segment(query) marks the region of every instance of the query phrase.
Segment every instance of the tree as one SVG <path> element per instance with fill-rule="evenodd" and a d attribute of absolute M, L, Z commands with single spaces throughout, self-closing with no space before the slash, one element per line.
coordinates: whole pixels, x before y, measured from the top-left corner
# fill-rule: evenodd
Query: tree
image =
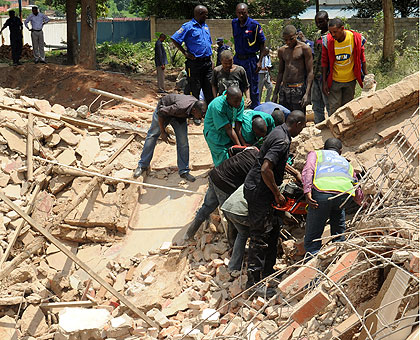
<path fill-rule="evenodd" d="M 395 39 L 394 16 L 394 10 L 392 0 L 382 0 L 384 17 L 384 28 L 383 51 L 383 57 L 382 57 L 385 62 L 393 63 L 394 59 L 394 43 Z"/>
<path fill-rule="evenodd" d="M 382 11 L 382 0 L 351 0 L 352 4 L 347 8 L 357 10 L 357 17 L 366 18 L 374 17 L 378 13 Z M 394 11 L 395 16 L 407 17 L 414 14 L 418 14 L 419 6 L 418 0 L 392 0 Z"/>
<path fill-rule="evenodd" d="M 79 48 L 77 26 L 77 10 L 78 0 L 66 0 L 66 10 L 67 32 L 67 63 L 73 65 L 78 64 L 79 58 Z"/>
<path fill-rule="evenodd" d="M 140 15 L 154 16 L 161 18 L 187 19 L 193 17 L 193 9 L 199 3 L 195 0 L 174 0 L 170 1 L 164 0 L 132 0 L 130 8 L 130 12 Z M 249 3 L 249 12 L 250 16 L 258 18 L 288 18 L 297 15 L 302 12 L 308 7 L 310 3 L 304 0 L 257 0 Z M 202 5 L 206 6 L 209 12 L 209 18 L 232 18 L 236 17 L 235 12 L 236 5 L 241 1 L 235 0 L 204 0 L 199 2 Z"/>
<path fill-rule="evenodd" d="M 97 21 L 96 0 L 81 0 L 81 30 L 80 51 L 80 55 L 79 64 L 84 67 L 90 69 L 96 69 L 96 37 Z"/>

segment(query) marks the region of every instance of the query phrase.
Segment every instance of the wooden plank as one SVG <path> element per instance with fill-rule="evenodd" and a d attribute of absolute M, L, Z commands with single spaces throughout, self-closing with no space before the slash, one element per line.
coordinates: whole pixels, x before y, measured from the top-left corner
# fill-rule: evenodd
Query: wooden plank
<path fill-rule="evenodd" d="M 61 302 L 45 303 L 41 303 L 40 306 L 41 308 L 48 309 L 56 308 L 75 307 L 92 307 L 96 305 L 94 302 L 90 301 L 73 301 L 71 302 Z"/>
<path fill-rule="evenodd" d="M 33 114 L 29 113 L 28 117 L 27 126 L 27 153 L 26 157 L 27 173 L 27 180 L 29 181 L 33 181 L 34 176 L 33 175 L 33 157 L 34 135 L 34 125 Z"/>
<path fill-rule="evenodd" d="M 16 212 L 30 224 L 33 228 L 39 232 L 48 240 L 53 244 L 69 258 L 74 262 L 81 268 L 92 278 L 100 284 L 117 299 L 124 304 L 131 310 L 145 321 L 152 327 L 158 328 L 158 325 L 140 310 L 136 306 L 117 291 L 87 265 L 80 259 L 70 251 L 57 239 L 53 236 L 51 234 L 48 230 L 41 226 L 27 214 L 23 211 L 8 198 L 4 194 L 1 190 L 0 193 L 0 198 L 11 208 Z"/>

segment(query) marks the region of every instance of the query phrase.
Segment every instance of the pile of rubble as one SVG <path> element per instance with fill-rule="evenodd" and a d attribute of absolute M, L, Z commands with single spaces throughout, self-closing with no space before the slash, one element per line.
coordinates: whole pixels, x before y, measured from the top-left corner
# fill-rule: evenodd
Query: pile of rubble
<path fill-rule="evenodd" d="M 0 46 L 0 58 L 3 59 L 11 59 L 11 46 L 9 45 L 4 45 L 4 44 Z M 29 59 L 33 58 L 33 52 L 30 45 L 26 44 L 24 44 L 22 49 L 21 58 L 24 59 Z"/>
<path fill-rule="evenodd" d="M 346 155 L 364 175 L 360 183 L 366 194 L 365 206 L 353 213 L 348 222 L 345 242 L 330 244 L 328 233 L 323 236 L 324 248 L 314 259 L 304 258 L 302 226 L 292 224 L 279 246 L 279 255 L 275 268 L 277 272 L 265 280 L 266 284 L 278 288 L 275 297 L 257 297 L 245 291 L 246 273 L 230 273 L 227 268 L 231 252 L 225 236 L 226 225 L 223 217 L 215 212 L 186 247 L 166 242 L 158 249 L 126 259 L 110 259 L 106 255 L 113 251 L 113 245 L 124 236 L 136 199 L 138 186 L 130 182 L 141 149 L 144 132 L 126 122 L 94 120 L 86 106 L 73 109 L 22 96 L 11 90 L 0 89 L 0 144 L 1 156 L 0 191 L 7 197 L 0 204 L 0 339 L 209 339 L 220 338 L 301 340 L 306 339 L 413 339 L 418 329 L 419 252 L 418 211 L 418 73 L 390 89 L 373 93 L 378 103 L 386 96 L 417 81 L 417 85 L 402 93 L 398 110 L 393 103 L 383 103 L 383 107 L 356 110 L 351 102 L 321 125 L 307 128 L 293 143 L 293 151 L 296 155 L 295 166 L 301 170 L 307 152 L 321 147 L 324 140 L 344 127 L 343 134 Z M 360 112 L 352 116 L 355 121 L 373 116 L 375 124 L 355 138 L 353 126 L 360 131 L 359 124 L 348 124 L 340 117 L 345 112 Z M 30 135 L 33 139 L 33 150 L 28 147 Z M 392 121 L 392 125 L 384 123 L 384 117 Z"/>

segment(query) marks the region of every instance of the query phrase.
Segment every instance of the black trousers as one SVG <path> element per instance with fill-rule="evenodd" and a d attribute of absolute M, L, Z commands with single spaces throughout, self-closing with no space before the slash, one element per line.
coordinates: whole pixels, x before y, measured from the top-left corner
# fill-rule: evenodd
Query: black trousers
<path fill-rule="evenodd" d="M 188 83 L 184 93 L 187 95 L 192 95 L 198 99 L 199 99 L 200 91 L 202 88 L 205 99 L 208 105 L 213 99 L 212 88 L 211 89 L 212 68 L 212 64 L 211 60 L 206 61 L 202 60 L 194 60 L 186 59 L 186 68 Z"/>
<path fill-rule="evenodd" d="M 10 40 L 11 44 L 12 56 L 13 63 L 18 63 L 21 56 L 22 50 L 22 45 L 23 43 L 22 36 L 15 36 L 11 35 Z"/>
<path fill-rule="evenodd" d="M 248 270 L 254 281 L 266 277 L 274 272 L 273 267 L 276 261 L 277 249 L 280 226 L 278 223 L 273 223 L 273 209 L 271 206 L 271 202 L 261 199 L 258 195 L 255 190 L 251 191 L 244 189 L 244 195 L 248 205 L 248 214 L 250 222 L 250 239 L 248 257 Z"/>

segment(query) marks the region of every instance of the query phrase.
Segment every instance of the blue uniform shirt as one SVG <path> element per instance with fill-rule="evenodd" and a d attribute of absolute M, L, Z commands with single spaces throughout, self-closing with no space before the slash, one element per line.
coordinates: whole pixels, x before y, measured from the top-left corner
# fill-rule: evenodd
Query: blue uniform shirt
<path fill-rule="evenodd" d="M 255 53 L 260 51 L 260 46 L 266 39 L 263 32 L 261 25 L 255 20 L 248 17 L 243 27 L 241 27 L 239 20 L 236 18 L 232 20 L 232 29 L 234 38 L 235 48 L 236 53 L 243 55 Z"/>
<path fill-rule="evenodd" d="M 192 20 L 183 24 L 180 29 L 173 34 L 171 38 L 180 44 L 185 42 L 188 52 L 192 54 L 198 58 L 203 57 L 207 57 L 212 55 L 212 42 L 210 33 L 209 28 L 207 24 L 199 24 L 194 18 Z"/>
<path fill-rule="evenodd" d="M 286 119 L 289 114 L 290 114 L 290 110 L 289 110 L 285 107 L 279 104 L 272 102 L 266 102 L 262 104 L 261 104 L 253 109 L 256 111 L 261 111 L 267 113 L 271 115 L 276 108 L 278 108 L 282 110 Z"/>

